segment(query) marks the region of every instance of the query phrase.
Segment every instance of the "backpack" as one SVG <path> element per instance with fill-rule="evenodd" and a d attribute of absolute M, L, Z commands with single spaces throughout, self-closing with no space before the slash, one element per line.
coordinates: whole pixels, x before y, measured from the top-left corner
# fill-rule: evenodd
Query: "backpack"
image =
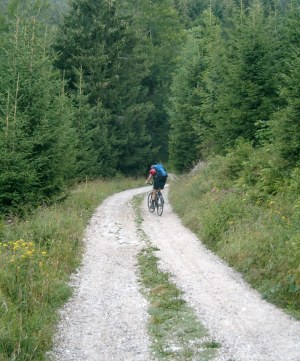
<path fill-rule="evenodd" d="M 155 166 L 154 164 L 154 169 L 156 170 L 158 178 L 163 177 L 168 177 L 168 175 L 166 169 L 161 165 L 163 164 L 156 164 Z"/>

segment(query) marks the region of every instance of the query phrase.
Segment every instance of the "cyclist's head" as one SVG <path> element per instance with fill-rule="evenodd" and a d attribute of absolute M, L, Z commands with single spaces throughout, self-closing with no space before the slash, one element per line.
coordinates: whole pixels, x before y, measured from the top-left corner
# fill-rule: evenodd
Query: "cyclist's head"
<path fill-rule="evenodd" d="M 153 168 L 151 168 L 150 173 L 151 175 L 155 175 L 156 174 L 156 170 Z"/>

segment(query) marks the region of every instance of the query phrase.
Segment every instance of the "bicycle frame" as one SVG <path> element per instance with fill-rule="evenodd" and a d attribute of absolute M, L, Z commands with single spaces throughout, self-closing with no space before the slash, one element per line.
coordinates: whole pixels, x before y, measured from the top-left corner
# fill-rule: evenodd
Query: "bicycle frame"
<path fill-rule="evenodd" d="M 161 216 L 163 212 L 164 203 L 164 199 L 162 194 L 161 189 L 158 189 L 156 193 L 156 196 L 154 200 L 154 207 L 153 204 L 153 200 L 152 198 L 153 194 L 153 190 L 150 192 L 149 192 L 147 201 L 149 210 L 152 214 L 155 210 L 155 207 L 158 215 Z"/>

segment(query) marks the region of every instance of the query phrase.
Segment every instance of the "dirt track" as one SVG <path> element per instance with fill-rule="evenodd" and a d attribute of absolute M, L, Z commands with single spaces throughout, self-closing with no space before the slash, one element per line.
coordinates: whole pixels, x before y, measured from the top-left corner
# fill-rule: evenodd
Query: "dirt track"
<path fill-rule="evenodd" d="M 85 239 L 86 249 L 81 269 L 74 277 L 73 283 L 75 288 L 74 296 L 62 311 L 62 318 L 58 328 L 52 359 L 62 361 L 152 361 L 149 350 L 150 341 L 147 334 L 147 303 L 140 293 L 136 270 L 136 254 L 144 246 L 139 238 L 134 219 L 134 211 L 130 204 L 132 196 L 150 191 L 150 187 L 144 187 L 119 193 L 107 199 L 96 211 L 87 230 Z M 205 249 L 195 235 L 185 228 L 167 203 L 162 217 L 149 213 L 144 202 L 143 211 L 144 222 L 142 226 L 152 243 L 160 249 L 157 254 L 161 261 L 161 267 L 172 274 L 174 282 L 185 292 L 184 297 L 205 325 L 214 339 L 222 345 L 217 359 L 227 361 L 300 361 L 300 322 L 293 320 L 271 305 L 263 301 L 257 293 L 244 283 L 240 276 L 210 252 Z M 167 189 L 164 193 L 167 199 Z"/>

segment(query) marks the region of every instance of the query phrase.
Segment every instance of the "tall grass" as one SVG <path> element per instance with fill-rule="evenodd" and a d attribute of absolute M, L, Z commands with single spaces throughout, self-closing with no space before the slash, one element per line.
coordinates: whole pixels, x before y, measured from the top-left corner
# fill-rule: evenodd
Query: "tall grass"
<path fill-rule="evenodd" d="M 46 351 L 50 349 L 55 325 L 57 321 L 57 309 L 67 300 L 71 293 L 71 289 L 68 285 L 69 276 L 79 266 L 82 252 L 82 241 L 84 230 L 94 210 L 107 196 L 122 190 L 142 185 L 140 180 L 119 179 L 111 181 L 97 181 L 80 185 L 73 189 L 65 200 L 50 207 L 41 207 L 33 214 L 22 220 L 15 220 L 10 223 L 0 222 L 0 361 L 15 360 L 13 361 L 44 360 Z"/>
<path fill-rule="evenodd" d="M 241 273 L 250 284 L 260 292 L 265 299 L 279 306 L 296 317 L 300 319 L 300 204 L 299 183 L 300 177 L 296 168 L 289 181 L 283 179 L 277 183 L 277 191 L 265 191 L 275 187 L 271 175 L 271 167 L 255 178 L 253 172 L 247 173 L 245 169 L 250 163 L 242 165 L 238 158 L 233 160 L 231 156 L 216 158 L 198 173 L 191 176 L 183 176 L 178 182 L 171 184 L 170 199 L 175 209 L 183 219 L 184 223 L 193 230 L 206 245 Z M 250 182 L 244 181 L 247 174 L 252 177 Z M 275 172 L 278 181 L 278 172 Z"/>

